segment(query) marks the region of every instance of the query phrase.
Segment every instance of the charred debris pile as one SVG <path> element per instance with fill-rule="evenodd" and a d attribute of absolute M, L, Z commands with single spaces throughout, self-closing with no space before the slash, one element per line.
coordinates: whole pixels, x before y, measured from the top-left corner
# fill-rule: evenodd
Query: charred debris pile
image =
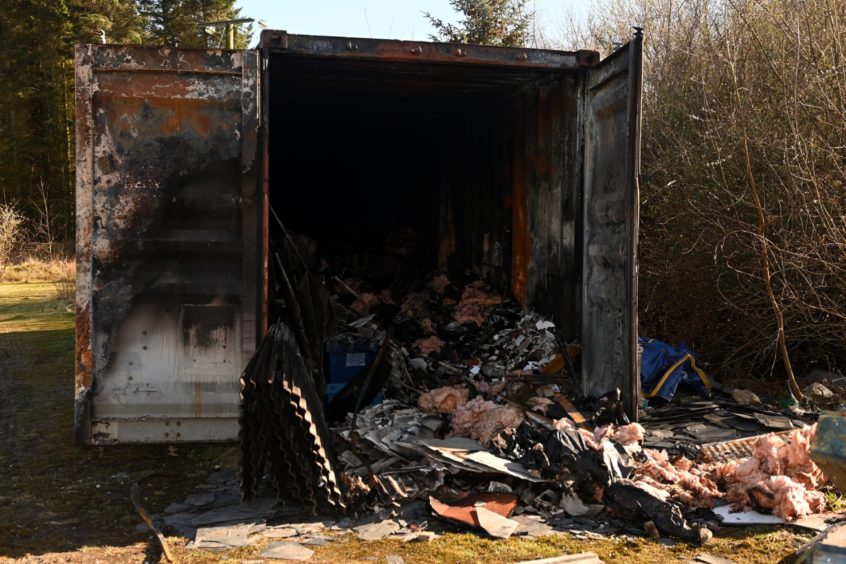
<path fill-rule="evenodd" d="M 387 253 L 320 255 L 315 242 L 282 230 L 276 251 L 271 254 L 271 319 L 276 319 L 242 377 L 241 454 L 241 488 L 244 499 L 256 497 L 259 483 L 269 476 L 279 500 L 317 512 L 393 516 L 407 503 L 423 499 L 435 515 L 507 538 L 516 528 L 515 514 L 538 515 L 548 523 L 599 522 L 652 535 L 702 542 L 721 521 L 712 510 L 722 505 L 771 513 L 787 521 L 826 510 L 825 478 L 808 454 L 815 427 L 790 412 L 739 403 L 727 397 L 678 396 L 671 402 L 644 404 L 639 423 L 629 422 L 615 389 L 596 401 L 583 398 L 578 393 L 579 346 L 562 342 L 552 322 L 526 311 L 487 282 L 451 263 L 436 271 L 404 252 L 401 241 L 389 241 Z"/>

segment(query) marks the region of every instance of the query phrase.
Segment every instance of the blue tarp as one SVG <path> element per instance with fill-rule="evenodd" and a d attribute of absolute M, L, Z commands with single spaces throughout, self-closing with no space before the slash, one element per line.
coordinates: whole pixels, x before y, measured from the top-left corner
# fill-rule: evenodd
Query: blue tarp
<path fill-rule="evenodd" d="M 648 398 L 659 397 L 669 401 L 673 398 L 679 386 L 684 386 L 696 393 L 706 394 L 710 393 L 711 385 L 709 379 L 696 365 L 693 353 L 682 345 L 675 347 L 661 341 L 640 337 L 639 343 L 643 350 L 641 362 L 641 381 L 643 397 Z"/>

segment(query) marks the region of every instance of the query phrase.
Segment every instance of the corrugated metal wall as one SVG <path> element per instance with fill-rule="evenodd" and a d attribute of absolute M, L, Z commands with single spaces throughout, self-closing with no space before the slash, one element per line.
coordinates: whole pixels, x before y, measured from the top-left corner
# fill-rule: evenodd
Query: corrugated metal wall
<path fill-rule="evenodd" d="M 518 302 L 553 318 L 561 329 L 564 340 L 576 339 L 579 328 L 579 299 L 581 200 L 581 100 L 582 75 L 578 73 L 557 73 L 483 109 L 463 126 L 466 140 L 452 167 L 462 175 L 455 181 L 462 186 L 459 209 L 464 220 L 466 232 L 458 232 L 459 251 L 476 270 L 511 290 Z"/>

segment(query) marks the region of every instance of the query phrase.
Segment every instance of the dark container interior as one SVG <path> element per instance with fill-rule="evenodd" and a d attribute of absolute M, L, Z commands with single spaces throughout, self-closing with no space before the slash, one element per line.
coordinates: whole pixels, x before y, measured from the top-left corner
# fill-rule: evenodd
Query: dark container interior
<path fill-rule="evenodd" d="M 378 270 L 383 253 L 398 246 L 411 249 L 407 268 L 421 272 L 445 267 L 450 260 L 459 263 L 511 293 L 518 302 L 555 319 L 565 339 L 574 339 L 578 331 L 579 274 L 580 163 L 579 100 L 584 75 L 579 71 L 486 65 L 464 66 L 434 62 L 402 62 L 378 60 L 336 60 L 274 52 L 269 56 L 269 137 L 268 150 L 270 203 L 291 230 L 316 240 L 320 254 L 337 268 L 355 254 L 358 268 Z"/>

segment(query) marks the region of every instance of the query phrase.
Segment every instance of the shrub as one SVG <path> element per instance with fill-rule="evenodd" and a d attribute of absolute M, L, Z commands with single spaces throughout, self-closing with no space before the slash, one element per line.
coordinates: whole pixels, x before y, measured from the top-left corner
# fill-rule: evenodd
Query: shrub
<path fill-rule="evenodd" d="M 25 219 L 14 204 L 0 204 L 0 280 L 4 276 L 6 268 L 11 262 L 18 249 L 19 244 L 23 239 L 22 227 Z"/>

